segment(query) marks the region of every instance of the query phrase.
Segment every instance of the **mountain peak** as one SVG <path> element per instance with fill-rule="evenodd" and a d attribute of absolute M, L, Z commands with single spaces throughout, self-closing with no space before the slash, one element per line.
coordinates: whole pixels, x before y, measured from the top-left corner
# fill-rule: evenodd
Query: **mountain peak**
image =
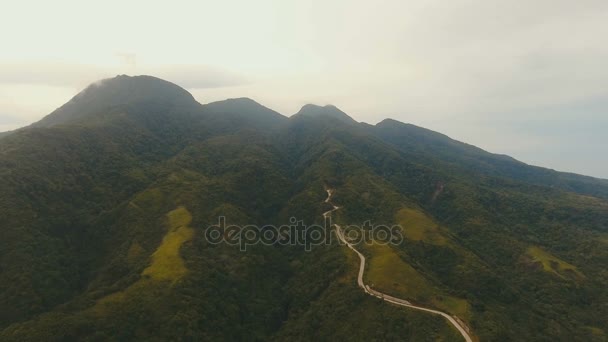
<path fill-rule="evenodd" d="M 198 104 L 189 92 L 175 84 L 152 76 L 143 75 L 139 76 L 119 75 L 113 78 L 105 79 L 93 83 L 75 96 L 68 102 L 32 126 L 39 127 L 47 127 L 82 119 L 114 107 L 122 105 L 134 105 L 142 103 L 149 103 L 173 106 L 180 105 L 193 106 Z"/>
<path fill-rule="evenodd" d="M 252 99 L 245 97 L 233 98 L 221 101 L 214 102 L 204 105 L 203 108 L 209 110 L 214 113 L 219 114 L 225 117 L 231 117 L 240 120 L 245 120 L 253 124 L 275 126 L 286 120 L 286 117 L 277 112 L 262 105 Z"/>
<path fill-rule="evenodd" d="M 294 115 L 294 117 L 327 117 L 337 119 L 344 122 L 353 123 L 357 122 L 349 116 L 334 105 L 328 105 L 322 106 L 311 104 L 306 104 L 301 108 L 299 112 Z"/>
<path fill-rule="evenodd" d="M 113 97 L 113 100 L 122 100 L 125 102 L 133 102 L 141 100 L 148 100 L 155 99 L 161 101 L 165 100 L 188 99 L 195 100 L 189 92 L 177 85 L 168 81 L 155 77 L 146 75 L 130 76 L 122 74 L 115 77 L 94 82 L 73 98 L 76 99 L 88 96 L 98 96 Z"/>

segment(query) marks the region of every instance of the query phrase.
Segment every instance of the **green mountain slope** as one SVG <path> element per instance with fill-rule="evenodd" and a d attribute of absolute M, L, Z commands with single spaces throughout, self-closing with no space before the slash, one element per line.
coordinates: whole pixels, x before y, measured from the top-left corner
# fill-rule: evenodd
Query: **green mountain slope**
<path fill-rule="evenodd" d="M 453 140 L 446 136 L 423 128 L 389 119 L 387 119 L 370 128 L 378 137 L 405 152 L 427 160 L 438 159 L 442 162 L 448 162 L 454 170 L 461 170 L 464 176 L 475 177 L 480 176 L 488 176 L 512 179 L 532 184 L 554 187 L 567 191 L 590 195 L 608 199 L 608 181 L 600 179 L 568 173 L 564 173 L 544 168 L 527 165 L 508 156 L 489 153 L 474 146 Z"/>
<path fill-rule="evenodd" d="M 120 76 L 91 87 L 40 122 L 3 137 L 0 146 L 0 340 L 302 340 L 321 339 L 455 341 L 461 336 L 440 318 L 391 306 L 365 295 L 356 287 L 357 259 L 335 241 L 306 250 L 305 245 L 252 245 L 242 252 L 237 245 L 209 243 L 204 232 L 223 215 L 229 224 L 288 225 L 292 216 L 307 223 L 322 223 L 326 186 L 336 190 L 334 201 L 341 207 L 335 218 L 342 224 L 401 224 L 404 240 L 395 246 L 362 246 L 370 261 L 369 279 L 382 291 L 460 316 L 480 340 L 602 340 L 606 333 L 608 265 L 608 205 L 605 181 L 532 167 L 503 156 L 497 156 L 423 129 L 388 120 L 375 126 L 359 124 L 335 107 L 305 106 L 296 116 L 285 117 L 249 99 L 235 99 L 200 105 L 183 89 L 157 78 Z"/>

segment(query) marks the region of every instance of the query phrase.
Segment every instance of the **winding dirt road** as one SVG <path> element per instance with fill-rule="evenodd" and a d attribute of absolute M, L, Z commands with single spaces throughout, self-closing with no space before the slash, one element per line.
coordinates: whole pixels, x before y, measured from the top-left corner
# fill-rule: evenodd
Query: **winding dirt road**
<path fill-rule="evenodd" d="M 340 226 L 336 224 L 334 224 L 336 228 L 336 234 L 338 238 L 359 256 L 360 264 L 357 281 L 359 286 L 363 289 L 365 293 L 393 304 L 442 316 L 446 319 L 458 330 L 465 340 L 467 342 L 473 342 L 467 328 L 461 320 L 446 313 L 436 310 L 414 305 L 407 301 L 399 298 L 393 297 L 378 291 L 372 289 L 364 283 L 363 278 L 366 260 L 365 256 L 356 249 L 345 237 Z M 331 203 L 331 197 L 334 190 L 326 189 L 328 196 L 325 202 L 331 204 L 334 208 L 322 214 L 324 218 L 328 218 L 332 212 L 337 210 L 340 208 Z"/>

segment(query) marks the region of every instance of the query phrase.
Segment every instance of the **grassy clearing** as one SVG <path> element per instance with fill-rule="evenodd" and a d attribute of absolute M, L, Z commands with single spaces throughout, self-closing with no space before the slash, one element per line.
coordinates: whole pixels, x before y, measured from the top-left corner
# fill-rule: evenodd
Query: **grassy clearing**
<path fill-rule="evenodd" d="M 467 301 L 463 299 L 455 297 L 449 296 L 441 296 L 441 295 L 434 298 L 432 302 L 437 307 L 442 309 L 447 312 L 455 315 L 462 319 L 466 320 L 470 320 L 470 307 Z"/>
<path fill-rule="evenodd" d="M 403 228 L 403 232 L 406 238 L 415 241 L 423 241 L 430 244 L 439 245 L 445 245 L 447 241 L 445 237 L 441 233 L 438 224 L 421 211 L 409 208 L 404 208 L 398 211 L 395 218 L 399 225 Z"/>
<path fill-rule="evenodd" d="M 191 223 L 192 219 L 192 215 L 190 213 L 185 207 L 180 207 L 168 213 L 167 216 L 169 223 L 169 231 L 173 231 L 181 227 L 187 226 Z"/>
<path fill-rule="evenodd" d="M 405 262 L 388 246 L 373 244 L 365 248 L 371 253 L 372 257 L 368 259 L 368 265 L 366 271 L 366 277 L 369 283 L 372 287 L 386 292 L 389 294 L 400 294 L 416 300 L 426 300 L 432 296 L 432 292 L 426 281 L 415 269 Z"/>
<path fill-rule="evenodd" d="M 552 273 L 558 276 L 563 278 L 567 276 L 573 275 L 578 278 L 584 278 L 584 276 L 575 266 L 568 263 L 558 258 L 536 246 L 531 246 L 533 247 L 529 247 L 526 253 L 533 261 L 541 264 L 542 268 L 545 272 Z"/>
<path fill-rule="evenodd" d="M 368 259 L 368 264 L 366 270 L 366 283 L 378 290 L 397 297 L 410 300 L 416 302 L 430 305 L 455 315 L 465 320 L 470 320 L 470 306 L 466 300 L 450 296 L 445 294 L 440 290 L 436 288 L 422 275 L 411 266 L 400 258 L 399 256 L 390 246 L 374 244 L 366 246 L 366 250 L 373 256 Z"/>
<path fill-rule="evenodd" d="M 183 259 L 180 254 L 181 245 L 186 242 L 192 239 L 195 230 L 188 225 L 193 221 L 190 213 L 185 207 L 180 207 L 167 214 L 168 224 L 168 231 L 159 247 L 153 254 L 150 266 L 143 271 L 140 279 L 124 290 L 110 294 L 98 300 L 96 304 L 92 309 L 96 314 L 105 314 L 109 312 L 109 306 L 122 302 L 151 286 L 161 284 L 159 281 L 174 283 L 187 274 L 188 270 Z M 136 241 L 128 251 L 127 261 L 137 258 L 140 253 L 144 252 L 143 248 Z"/>
<path fill-rule="evenodd" d="M 187 269 L 180 254 L 180 249 L 183 243 L 190 240 L 194 234 L 194 230 L 188 226 L 192 222 L 192 217 L 188 210 L 182 207 L 172 211 L 168 215 L 169 227 L 169 231 L 165 236 L 161 244 L 152 256 L 152 264 L 142 272 L 142 276 L 147 276 L 157 280 L 164 280 L 175 281 L 179 279 L 187 273 Z"/>
<path fill-rule="evenodd" d="M 591 333 L 593 336 L 600 337 L 606 337 L 604 330 L 600 329 L 600 328 L 588 326 L 589 327 L 586 327 Z"/>

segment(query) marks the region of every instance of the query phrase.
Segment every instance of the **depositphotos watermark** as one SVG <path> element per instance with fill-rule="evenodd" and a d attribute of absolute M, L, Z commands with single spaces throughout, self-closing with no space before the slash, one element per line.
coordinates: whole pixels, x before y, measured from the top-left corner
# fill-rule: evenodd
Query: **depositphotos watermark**
<path fill-rule="evenodd" d="M 226 244 L 239 247 L 240 251 L 246 251 L 249 246 L 260 245 L 303 246 L 306 251 L 310 251 L 313 246 L 328 245 L 333 243 L 344 244 L 336 234 L 336 229 L 340 229 L 342 235 L 351 245 L 366 244 L 400 244 L 403 240 L 402 227 L 398 225 L 373 225 L 370 220 L 360 225 L 339 226 L 331 223 L 331 218 L 326 218 L 323 225 L 307 225 L 302 221 L 292 217 L 289 224 L 279 226 L 271 225 L 236 225 L 227 223 L 226 217 L 220 216 L 216 225 L 209 226 L 205 231 L 205 239 L 212 244 Z"/>

